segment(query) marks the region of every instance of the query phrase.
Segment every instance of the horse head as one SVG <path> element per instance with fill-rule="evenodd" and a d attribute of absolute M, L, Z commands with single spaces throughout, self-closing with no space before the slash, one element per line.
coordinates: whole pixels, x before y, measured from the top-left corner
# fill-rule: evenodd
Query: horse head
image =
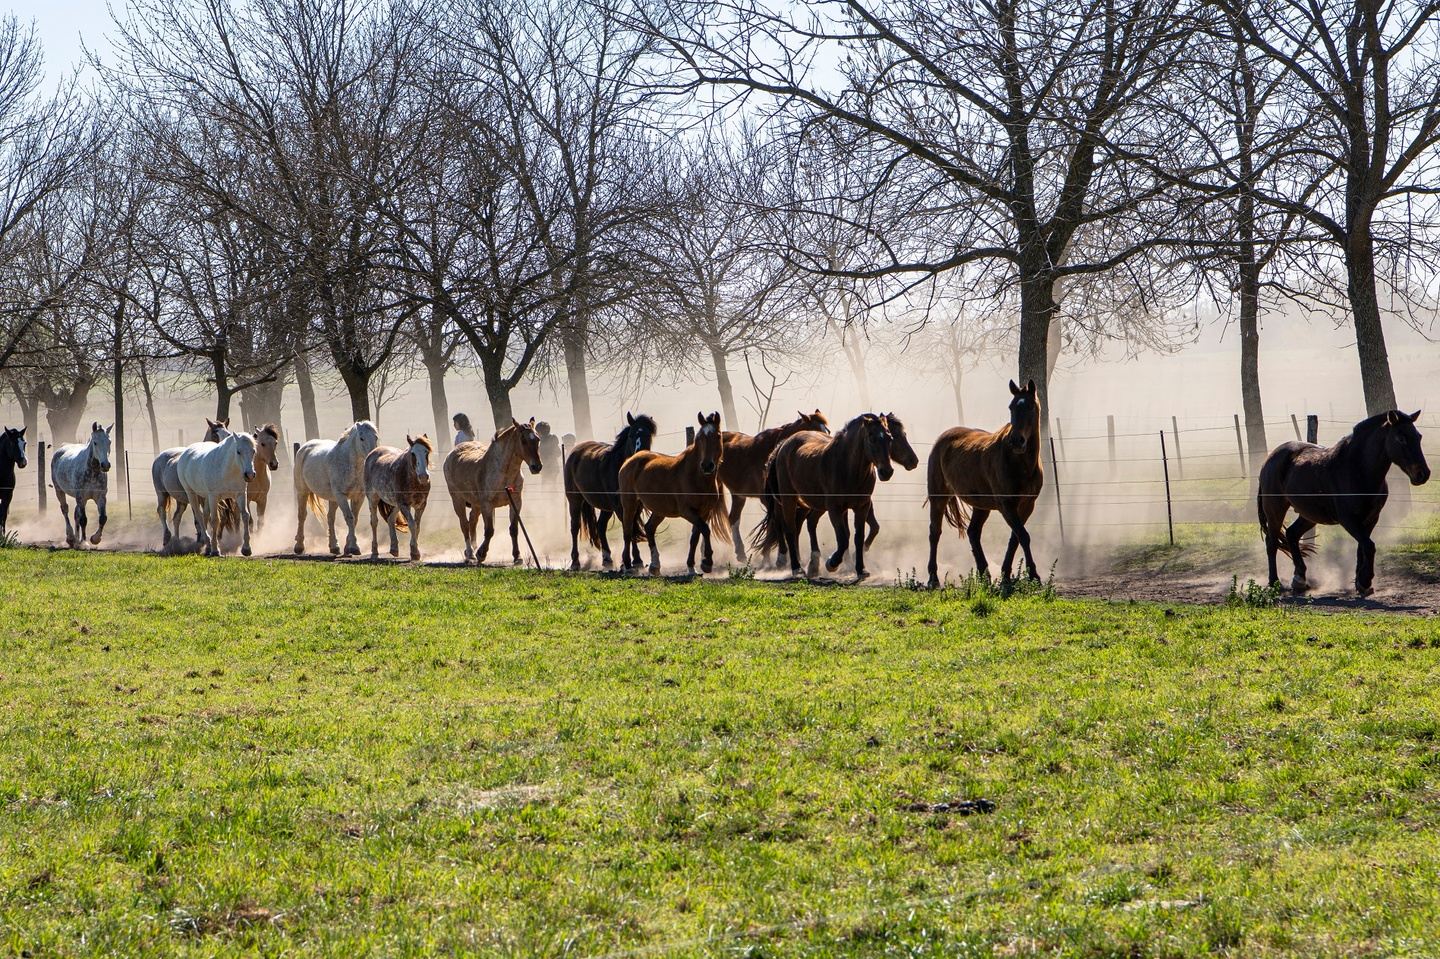
<path fill-rule="evenodd" d="M 1385 441 L 1385 451 L 1392 463 L 1404 471 L 1414 486 L 1424 485 L 1430 477 L 1430 470 L 1426 462 L 1421 445 L 1422 437 L 1415 425 L 1421 410 L 1409 415 L 1394 409 L 1385 414 L 1384 425 Z"/>
<path fill-rule="evenodd" d="M 257 448 L 257 460 L 261 461 L 272 471 L 278 470 L 279 465 L 277 451 L 279 437 L 278 428 L 272 424 L 266 424 L 257 428 L 253 432 Z"/>
<path fill-rule="evenodd" d="M 97 466 L 101 472 L 108 472 L 111 467 L 110 457 L 111 445 L 111 433 L 113 426 L 102 428 L 97 421 L 92 423 L 92 431 L 88 445 L 90 461 Z"/>
<path fill-rule="evenodd" d="M 903 422 L 893 412 L 882 414 L 881 419 L 892 437 L 891 456 L 894 461 L 908 471 L 915 469 L 919 463 L 919 457 L 909 442 Z"/>
<path fill-rule="evenodd" d="M 1009 383 L 1009 388 L 1012 395 L 1012 400 L 1009 405 L 1011 430 L 1008 442 L 1013 450 L 1018 453 L 1025 453 L 1034 442 L 1038 447 L 1041 411 L 1036 383 L 1031 379 L 1024 388 L 1018 387 L 1012 379 Z"/>
<path fill-rule="evenodd" d="M 699 426 L 693 444 L 700 456 L 700 469 L 703 474 L 712 475 L 717 471 L 723 459 L 723 443 L 720 426 L 720 416 L 718 412 L 713 412 L 708 416 L 702 413 L 696 413 Z"/>
<path fill-rule="evenodd" d="M 342 441 L 348 439 L 357 447 L 357 456 L 362 459 L 378 446 L 378 432 L 373 423 L 367 420 L 355 422 L 342 438 Z"/>
<path fill-rule="evenodd" d="M 868 463 L 874 466 L 881 481 L 888 481 L 894 475 L 894 468 L 891 462 L 891 451 L 893 439 L 883 417 L 867 412 L 859 418 L 860 438 L 863 452 Z"/>
<path fill-rule="evenodd" d="M 513 428 L 518 431 L 518 440 L 521 450 L 521 454 L 532 474 L 539 474 L 543 468 L 540 456 L 540 439 L 535 429 L 536 419 L 532 416 L 527 423 L 521 423 L 512 417 Z"/>
<path fill-rule="evenodd" d="M 433 454 L 433 446 L 427 435 L 422 433 L 419 437 L 413 438 L 407 435 L 406 439 L 409 455 L 413 457 L 416 475 L 417 479 L 424 485 L 428 485 L 430 480 L 429 473 L 429 464 L 430 458 Z"/>
<path fill-rule="evenodd" d="M 8 451 L 15 466 L 19 468 L 25 468 L 28 464 L 26 453 L 26 442 L 24 437 L 27 427 L 17 429 L 6 427 L 0 437 L 0 450 Z"/>
<path fill-rule="evenodd" d="M 218 443 L 222 441 L 232 433 L 229 429 L 230 420 L 229 418 L 219 421 L 213 421 L 206 417 L 207 429 L 203 439 L 207 442 L 213 442 Z"/>
<path fill-rule="evenodd" d="M 831 432 L 827 419 L 818 408 L 811 413 L 805 413 L 797 410 L 797 427 L 796 432 L 807 431 L 814 431 L 829 435 Z"/>
<path fill-rule="evenodd" d="M 225 442 L 231 445 L 239 461 L 240 470 L 244 479 L 247 483 L 254 479 L 256 474 L 255 462 L 257 449 L 256 439 L 254 435 L 244 432 L 227 436 Z"/>
<path fill-rule="evenodd" d="M 654 437 L 658 431 L 658 426 L 655 420 L 647 414 L 634 415 L 626 412 L 627 425 L 617 437 L 616 446 L 621 448 L 622 459 L 634 453 L 651 449 Z"/>

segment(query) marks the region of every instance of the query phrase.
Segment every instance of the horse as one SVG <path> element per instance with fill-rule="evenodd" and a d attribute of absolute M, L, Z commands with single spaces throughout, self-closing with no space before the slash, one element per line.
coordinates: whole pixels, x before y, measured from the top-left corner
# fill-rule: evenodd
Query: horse
<path fill-rule="evenodd" d="M 356 514 L 364 498 L 364 460 L 379 443 L 375 426 L 369 420 L 356 422 L 346 429 L 337 440 L 312 440 L 300 446 L 297 452 L 293 479 L 297 505 L 297 528 L 294 551 L 297 555 L 305 553 L 304 532 L 307 510 L 327 525 L 330 553 L 338 556 L 341 552 L 335 529 L 335 516 L 338 508 L 348 525 L 344 555 L 358 555 L 360 551 L 356 537 Z"/>
<path fill-rule="evenodd" d="M 253 434 L 230 433 L 218 442 L 201 441 L 185 448 L 176 461 L 177 474 L 195 521 L 197 547 L 203 547 L 207 556 L 221 556 L 221 538 L 225 529 L 233 525 L 231 510 L 238 510 L 242 528 L 242 555 L 251 556 L 251 517 L 245 487 L 255 476 L 256 443 Z"/>
<path fill-rule="evenodd" d="M 1298 595 L 1309 589 L 1304 555 L 1313 548 L 1300 539 L 1318 524 L 1340 526 L 1358 542 L 1355 587 L 1360 598 L 1372 595 L 1376 546 L 1370 537 L 1388 497 L 1387 473 L 1392 464 L 1401 468 L 1415 487 L 1425 484 L 1431 476 L 1421 446 L 1421 436 L 1414 425 L 1421 411 L 1409 414 L 1393 410 L 1364 419 L 1331 448 L 1295 441 L 1285 442 L 1270 453 L 1260 471 L 1257 494 L 1257 515 L 1266 546 L 1270 586 L 1279 585 L 1276 552 L 1285 552 L 1295 567 L 1290 589 Z M 1291 507 L 1298 517 L 1286 530 L 1283 524 Z"/>
<path fill-rule="evenodd" d="M 837 549 L 826 561 L 827 570 L 834 572 L 844 559 L 850 537 L 848 512 L 855 512 L 855 565 L 858 580 L 868 577 L 864 564 L 864 529 L 872 507 L 871 498 L 877 480 L 888 481 L 895 472 L 890 458 L 893 440 L 882 416 L 866 412 L 848 422 L 838 434 L 828 435 L 815 432 L 800 432 L 783 441 L 776 449 L 767 466 L 762 498 L 766 511 L 752 538 L 752 548 L 764 554 L 784 542 L 789 552 L 792 576 L 802 575 L 798 557 L 799 528 L 813 516 L 816 522 L 810 524 L 811 548 L 808 576 L 817 576 L 820 552 L 816 530 L 820 513 L 829 513 L 837 538 Z"/>
<path fill-rule="evenodd" d="M 420 523 L 427 504 L 430 486 L 429 462 L 434 450 L 428 435 L 422 434 L 417 438 L 406 437 L 407 449 L 403 450 L 390 447 L 378 447 L 366 456 L 363 470 L 365 494 L 369 504 L 372 536 L 372 559 L 378 559 L 378 516 L 384 516 L 389 528 L 391 556 L 399 556 L 397 529 L 407 529 L 410 533 L 410 559 L 418 561 L 421 555 L 418 544 Z"/>
<path fill-rule="evenodd" d="M 812 413 L 797 412 L 797 419 L 782 425 L 763 430 L 753 435 L 735 431 L 723 431 L 724 457 L 720 467 L 720 479 L 730 494 L 729 524 L 737 562 L 744 565 L 747 561 L 740 525 L 740 519 L 748 498 L 760 497 L 764 483 L 765 467 L 771 454 L 781 441 L 798 432 L 811 431 L 830 434 L 828 422 L 818 408 Z M 781 544 L 781 555 L 786 548 Z"/>
<path fill-rule="evenodd" d="M 540 474 L 542 470 L 539 438 L 534 429 L 534 417 L 524 424 L 512 419 L 512 425 L 495 433 L 488 447 L 475 441 L 458 444 L 447 456 L 443 464 L 443 472 L 465 543 L 465 562 L 469 563 L 473 558 L 478 566 L 484 563 L 494 531 L 494 510 L 501 506 L 509 505 L 509 524 L 513 562 L 516 566 L 522 562 L 518 543 L 519 511 L 521 507 L 523 483 L 521 464 L 527 464 L 532 474 Z M 474 545 L 477 524 L 482 516 L 484 523 L 484 537 L 476 552 Z"/>
<path fill-rule="evenodd" d="M 692 443 L 676 457 L 644 449 L 628 457 L 620 467 L 618 487 L 624 540 L 621 560 L 625 569 L 638 567 L 641 513 L 649 510 L 643 532 L 651 547 L 650 574 L 657 574 L 661 567 L 655 536 L 660 523 L 669 516 L 687 519 L 692 525 L 687 567 L 694 574 L 696 546 L 703 539 L 702 573 L 713 570 L 712 533 L 726 543 L 731 536 L 719 472 L 723 462 L 724 448 L 718 411 L 709 415 L 697 414 L 699 428 Z"/>
<path fill-rule="evenodd" d="M 95 421 L 88 442 L 81 444 L 66 444 L 56 448 L 51 461 L 51 482 L 65 522 L 67 546 L 80 549 L 85 539 L 87 523 L 86 502 L 92 500 L 97 504 L 99 524 L 90 541 L 93 546 L 100 543 L 107 519 L 106 500 L 108 489 L 108 473 L 110 469 L 111 427 L 103 428 Z M 75 498 L 75 522 L 72 526 L 67 494 Z"/>
<path fill-rule="evenodd" d="M 572 446 L 564 464 L 563 481 L 569 512 L 572 543 L 571 570 L 580 570 L 578 543 L 582 526 L 591 545 L 601 550 L 603 567 L 614 565 L 605 531 L 611 517 L 620 513 L 619 474 L 622 463 L 633 454 L 650 449 L 658 428 L 655 419 L 645 414 L 626 414 L 627 424 L 617 435 L 613 445 L 590 440 Z M 638 565 L 638 549 L 633 561 Z M 621 558 L 628 562 L 629 555 Z"/>
<path fill-rule="evenodd" d="M 927 467 L 927 500 L 930 512 L 929 537 L 929 588 L 939 587 L 937 552 L 945 521 L 968 536 L 979 574 L 988 578 L 989 569 L 980 538 L 990 512 L 998 511 L 1012 532 L 1002 565 L 1002 581 L 1008 581 L 1017 546 L 1022 549 L 1029 578 L 1039 579 L 1025 523 L 1033 512 L 1044 480 L 1040 449 L 1041 406 L 1033 379 L 1023 389 L 1010 380 L 1010 422 L 994 432 L 959 426 L 941 433 L 931 451 Z"/>
<path fill-rule="evenodd" d="M 273 424 L 265 424 L 251 431 L 256 441 L 256 475 L 247 485 L 247 499 L 255 505 L 254 516 L 254 530 L 258 533 L 263 529 L 269 491 L 272 485 L 269 473 L 279 469 L 277 448 L 279 440 L 278 427 Z M 228 430 L 229 419 L 222 424 L 215 424 L 207 419 L 208 428 L 204 440 L 218 442 L 221 438 L 216 427 Z"/>
<path fill-rule="evenodd" d="M 151 473 L 156 499 L 156 512 L 162 524 L 163 537 L 162 548 L 168 547 L 173 537 L 179 534 L 181 517 L 189 505 L 189 500 L 181 483 L 178 472 L 179 457 L 188 447 L 181 446 L 167 449 L 157 454 L 152 462 Z M 231 434 L 228 428 L 229 420 L 213 421 L 206 418 L 207 429 L 203 441 L 218 443 Z M 233 515 L 227 508 L 223 528 L 233 528 Z M 170 527 L 169 513 L 172 503 L 174 508 L 173 522 L 174 532 Z"/>
<path fill-rule="evenodd" d="M 25 468 L 28 464 L 26 453 L 25 428 L 15 429 L 6 426 L 0 436 L 0 534 L 6 530 L 8 515 L 16 484 L 15 468 Z"/>
<path fill-rule="evenodd" d="M 891 456 L 892 463 L 900 466 L 908 472 L 917 468 L 919 464 L 919 457 L 910 443 L 903 422 L 892 412 L 881 414 L 892 437 Z M 866 550 L 870 549 L 880 530 L 876 512 L 872 507 L 868 517 L 869 531 L 864 543 Z M 810 520 L 813 536 L 814 526 L 818 524 L 819 515 L 815 514 Z"/>

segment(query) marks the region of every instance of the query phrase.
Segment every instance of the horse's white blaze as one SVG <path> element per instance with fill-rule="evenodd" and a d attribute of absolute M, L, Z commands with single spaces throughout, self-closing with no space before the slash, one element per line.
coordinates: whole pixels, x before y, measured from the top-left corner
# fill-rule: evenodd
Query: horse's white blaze
<path fill-rule="evenodd" d="M 417 477 L 424 479 L 429 479 L 429 468 L 428 461 L 430 454 L 430 449 L 424 444 L 417 442 L 410 447 L 410 452 L 414 457 Z"/>

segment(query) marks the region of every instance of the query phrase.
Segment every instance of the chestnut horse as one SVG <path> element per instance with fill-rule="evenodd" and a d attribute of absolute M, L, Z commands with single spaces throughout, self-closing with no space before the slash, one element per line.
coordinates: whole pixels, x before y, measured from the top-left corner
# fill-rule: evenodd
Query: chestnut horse
<path fill-rule="evenodd" d="M 1008 580 L 1017 546 L 1022 549 L 1029 577 L 1039 579 L 1025 523 L 1032 514 L 1044 481 L 1039 442 L 1041 409 L 1033 379 L 1022 389 L 1011 380 L 1010 422 L 993 432 L 960 426 L 941 433 L 930 454 L 927 472 L 927 494 L 930 513 L 929 540 L 929 587 L 938 588 L 937 549 L 945 521 L 968 536 L 979 574 L 988 578 L 988 565 L 981 542 L 982 529 L 991 511 L 998 511 L 1012 531 L 1002 565 L 1002 580 Z M 967 522 L 966 507 L 971 511 Z"/>
<path fill-rule="evenodd" d="M 563 473 L 565 492 L 569 509 L 572 550 L 571 569 L 580 570 L 578 543 L 582 526 L 591 545 L 601 550 L 603 566 L 610 567 L 613 562 L 605 531 L 610 518 L 620 513 L 619 474 L 622 463 L 633 454 L 650 449 L 658 428 L 654 419 L 644 414 L 637 416 L 627 413 L 627 424 L 618 434 L 613 444 L 586 441 L 573 446 L 565 461 Z M 638 547 L 632 563 L 639 565 Z M 629 565 L 629 555 L 621 558 Z"/>
<path fill-rule="evenodd" d="M 792 575 L 801 575 L 798 553 L 799 528 L 812 516 L 828 512 L 837 537 L 837 549 L 826 561 L 826 568 L 833 573 L 842 563 L 850 541 L 849 510 L 855 513 L 854 547 L 857 579 L 868 577 L 864 564 L 865 527 L 873 505 L 871 499 L 877 479 L 888 482 L 894 471 L 891 461 L 892 437 L 882 416 L 867 412 L 851 420 L 840 432 L 832 436 L 815 432 L 800 432 L 782 441 L 768 463 L 762 498 L 766 511 L 752 538 L 752 548 L 764 554 L 784 542 L 788 547 Z M 819 547 L 812 524 L 809 576 L 818 575 Z"/>
<path fill-rule="evenodd" d="M 523 479 L 521 475 L 522 463 L 528 465 L 532 474 L 541 474 L 540 441 L 534 429 L 535 421 L 533 416 L 527 424 L 512 419 L 512 425 L 496 432 L 488 448 L 477 441 L 463 442 L 454 447 L 444 460 L 443 472 L 451 499 L 465 542 L 465 563 L 475 559 L 477 565 L 483 564 L 494 532 L 494 511 L 501 506 L 509 506 L 509 530 L 512 541 L 512 558 L 515 566 L 521 563 L 518 539 L 519 510 L 522 503 Z M 483 516 L 484 537 L 476 550 L 474 546 L 477 525 Z"/>
<path fill-rule="evenodd" d="M 798 432 L 811 431 L 830 434 L 828 422 L 818 408 L 812 413 L 797 412 L 797 419 L 789 423 L 761 431 L 753 435 L 732 431 L 723 432 L 724 457 L 720 467 L 720 479 L 730 494 L 729 520 L 737 563 L 743 564 L 747 562 L 740 526 L 740 519 L 748 498 L 761 496 L 764 484 L 765 468 L 770 456 L 781 441 Z"/>
<path fill-rule="evenodd" d="M 1361 598 L 1373 594 L 1375 544 L 1370 537 L 1388 497 L 1386 475 L 1391 465 L 1399 466 L 1415 486 L 1423 485 L 1431 476 L 1414 423 L 1420 415 L 1391 410 L 1358 423 L 1350 434 L 1329 448 L 1293 441 L 1282 444 L 1271 453 L 1260 470 L 1257 497 L 1258 518 L 1266 544 L 1270 585 L 1279 583 L 1276 559 L 1277 550 L 1285 552 L 1295 564 L 1291 590 L 1301 594 L 1309 588 L 1301 538 L 1318 524 L 1339 525 L 1358 542 L 1355 588 Z M 1284 520 L 1291 507 L 1299 515 L 1286 530 Z"/>
<path fill-rule="evenodd" d="M 657 574 L 661 567 L 655 536 L 660 523 L 669 516 L 687 519 L 692 525 L 687 566 L 693 574 L 697 544 L 703 539 L 702 572 L 710 572 L 713 567 L 712 533 L 724 542 L 730 541 L 730 530 L 726 516 L 724 493 L 719 474 L 724 455 L 719 412 L 708 415 L 697 414 L 699 425 L 694 441 L 677 456 L 642 450 L 629 457 L 620 467 L 619 490 L 623 534 L 622 565 L 627 569 L 639 565 L 638 549 L 642 511 L 650 511 L 643 530 L 651 551 L 650 574 Z"/>
<path fill-rule="evenodd" d="M 421 522 L 428 500 L 431 484 L 429 466 L 434 449 L 427 435 L 422 433 L 418 438 L 406 437 L 407 449 L 380 446 L 370 452 L 364 462 L 364 490 L 370 509 L 372 540 L 371 559 L 378 559 L 378 519 L 383 517 L 388 525 L 391 556 L 399 556 L 398 530 L 408 530 L 410 537 L 409 551 L 412 562 L 422 558 L 418 544 Z"/>

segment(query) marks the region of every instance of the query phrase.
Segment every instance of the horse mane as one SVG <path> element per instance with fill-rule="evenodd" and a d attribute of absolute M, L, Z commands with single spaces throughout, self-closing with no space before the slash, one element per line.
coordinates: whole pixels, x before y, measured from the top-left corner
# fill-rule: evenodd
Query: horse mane
<path fill-rule="evenodd" d="M 277 425 L 267 423 L 257 429 L 257 433 L 268 435 L 277 440 L 280 438 Z"/>
<path fill-rule="evenodd" d="M 636 428 L 643 424 L 647 426 L 650 435 L 654 436 L 658 431 L 658 426 L 655 420 L 647 414 L 641 414 L 634 417 L 634 423 L 625 425 L 616 436 L 615 441 L 602 457 L 606 462 L 612 462 L 617 458 L 622 461 L 629 455 L 623 451 L 629 450 L 631 446 L 630 440 Z"/>
<path fill-rule="evenodd" d="M 361 421 L 357 421 L 346 428 L 341 434 L 337 440 L 337 445 L 344 443 L 355 435 L 359 427 L 363 425 L 369 425 L 374 429 L 373 423 L 367 419 Z"/>
<path fill-rule="evenodd" d="M 412 445 L 417 443 L 425 447 L 430 454 L 434 455 L 434 447 L 427 435 L 421 434 L 420 436 L 414 437 Z"/>

